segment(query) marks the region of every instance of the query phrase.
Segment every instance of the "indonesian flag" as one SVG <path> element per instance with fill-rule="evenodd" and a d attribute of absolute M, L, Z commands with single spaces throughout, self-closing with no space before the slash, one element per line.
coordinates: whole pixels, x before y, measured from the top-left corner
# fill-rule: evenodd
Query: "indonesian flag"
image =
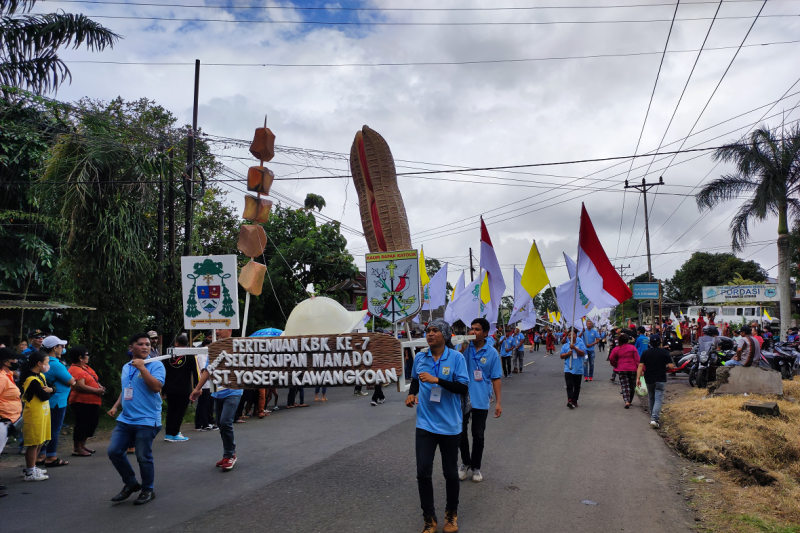
<path fill-rule="evenodd" d="M 618 305 L 632 297 L 632 292 L 610 262 L 599 240 L 585 207 L 582 205 L 580 224 L 579 251 L 577 264 L 581 290 L 597 308 L 604 308 Z"/>
<path fill-rule="evenodd" d="M 485 224 L 481 216 L 481 244 L 480 267 L 486 271 L 488 280 L 489 291 L 491 299 L 487 306 L 488 311 L 487 315 L 491 325 L 490 334 L 494 332 L 496 328 L 494 323 L 497 319 L 498 311 L 506 286 L 497 257 Z"/>

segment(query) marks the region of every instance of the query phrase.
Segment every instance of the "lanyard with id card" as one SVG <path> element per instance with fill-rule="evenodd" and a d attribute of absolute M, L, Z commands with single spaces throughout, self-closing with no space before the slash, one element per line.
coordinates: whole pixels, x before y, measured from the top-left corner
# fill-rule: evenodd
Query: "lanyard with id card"
<path fill-rule="evenodd" d="M 477 349 L 475 352 L 475 356 L 473 356 L 473 360 L 475 364 L 476 369 L 473 372 L 474 377 L 475 381 L 483 381 L 482 372 L 479 365 L 480 361 L 480 359 L 477 355 Z"/>
<path fill-rule="evenodd" d="M 433 385 L 431 391 L 430 402 L 441 403 L 442 388 L 438 385 Z M 438 372 L 439 368 L 441 365 L 441 356 L 440 359 L 433 363 L 433 374 L 439 379 Z"/>
<path fill-rule="evenodd" d="M 129 386 L 123 389 L 123 399 L 129 401 L 133 399 L 133 394 L 134 390 L 132 386 L 133 384 L 133 380 L 137 372 L 138 371 L 134 368 L 129 374 Z"/>

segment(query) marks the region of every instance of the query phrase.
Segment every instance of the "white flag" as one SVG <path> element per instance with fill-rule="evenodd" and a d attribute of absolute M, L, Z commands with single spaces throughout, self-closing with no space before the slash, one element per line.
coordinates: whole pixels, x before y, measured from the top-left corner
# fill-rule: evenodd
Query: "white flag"
<path fill-rule="evenodd" d="M 526 318 L 530 312 L 527 308 L 528 303 L 532 302 L 533 297 L 524 289 L 521 283 L 522 274 L 514 267 L 514 304 L 513 311 L 509 319 L 509 325 Z"/>
<path fill-rule="evenodd" d="M 444 320 L 451 325 L 458 320 L 455 316 L 452 305 L 458 295 L 463 292 L 465 288 L 464 283 L 464 273 L 463 270 L 453 290 L 453 298 L 445 310 L 444 316 Z"/>
<path fill-rule="evenodd" d="M 565 260 L 568 271 L 569 276 L 570 280 L 576 276 L 577 266 L 574 260 L 571 259 L 566 253 L 562 252 L 563 256 Z"/>
<path fill-rule="evenodd" d="M 450 311 L 451 324 L 460 319 L 468 328 L 471 324 L 472 320 L 481 316 L 486 313 L 482 308 L 484 307 L 480 299 L 480 287 L 481 281 L 480 278 L 467 283 L 465 287 L 456 293 L 454 300 L 448 306 L 448 311 Z"/>
<path fill-rule="evenodd" d="M 591 302 L 586 297 L 581 290 L 577 278 L 573 278 L 556 288 L 556 296 L 563 318 L 568 325 L 574 325 L 579 328 L 580 319 L 588 314 L 593 307 Z M 577 298 L 575 293 L 577 289 Z"/>

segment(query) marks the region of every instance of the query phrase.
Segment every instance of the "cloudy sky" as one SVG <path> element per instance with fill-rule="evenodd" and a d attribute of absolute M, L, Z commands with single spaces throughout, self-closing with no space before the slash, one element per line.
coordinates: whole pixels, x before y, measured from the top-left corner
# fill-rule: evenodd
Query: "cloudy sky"
<path fill-rule="evenodd" d="M 761 118 L 773 126 L 800 120 L 799 64 L 800 0 L 769 0 L 732 64 L 733 58 L 764 2 L 726 0 L 719 9 L 717 1 L 680 2 L 646 122 L 646 115 L 676 6 L 667 0 L 506 0 L 493 2 L 394 0 L 338 3 L 294 2 L 167 0 L 154 6 L 111 0 L 107 2 L 38 2 L 35 11 L 83 12 L 125 37 L 113 50 L 100 53 L 66 52 L 74 82 L 58 91 L 58 99 L 149 97 L 174 112 L 182 123 L 190 123 L 194 59 L 201 59 L 199 126 L 213 137 L 249 140 L 266 115 L 282 151 L 269 166 L 279 178 L 349 174 L 348 156 L 355 132 L 365 124 L 381 133 L 390 144 L 399 172 L 553 163 L 644 154 L 661 147 L 662 151 L 715 146 L 741 136 Z M 624 189 L 624 179 L 666 182 L 648 195 L 654 276 L 668 279 L 694 250 L 729 251 L 728 224 L 739 202 L 700 214 L 691 195 L 695 187 L 732 169 L 715 163 L 705 151 L 677 155 L 570 164 L 525 167 L 507 171 L 482 171 L 399 177 L 415 246 L 450 264 L 452 283 L 469 263 L 469 248 L 479 251 L 479 216 L 483 214 L 511 290 L 513 264 L 521 270 L 533 240 L 537 242 L 554 285 L 568 279 L 561 252 L 575 257 L 581 202 L 585 204 L 613 264 L 631 265 L 630 274 L 646 272 L 642 195 Z M 301 202 L 309 191 L 323 195 L 328 204 L 322 213 L 360 231 L 356 192 L 349 178 L 277 181 L 273 190 Z M 754 227 L 753 243 L 741 256 L 756 260 L 776 276 L 775 219 Z M 245 148 L 233 142 L 214 145 L 235 178 L 253 164 Z M 350 249 L 363 267 L 364 238 L 346 231 Z M 710 26 L 711 30 L 674 118 L 667 129 Z M 231 192 L 230 198 L 243 204 L 241 192 Z M 360 66 L 379 63 L 405 63 L 391 66 Z"/>

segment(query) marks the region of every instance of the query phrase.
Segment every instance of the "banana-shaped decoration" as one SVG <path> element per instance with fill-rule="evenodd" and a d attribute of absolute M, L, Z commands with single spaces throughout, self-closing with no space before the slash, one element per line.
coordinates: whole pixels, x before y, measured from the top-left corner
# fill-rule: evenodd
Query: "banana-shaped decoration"
<path fill-rule="evenodd" d="M 351 149 L 350 162 L 351 170 L 359 200 L 359 206 L 362 224 L 370 252 L 408 250 L 412 248 L 406 210 L 397 184 L 395 167 L 392 155 L 387 143 L 382 136 L 365 125 L 361 131 L 357 132 Z"/>

